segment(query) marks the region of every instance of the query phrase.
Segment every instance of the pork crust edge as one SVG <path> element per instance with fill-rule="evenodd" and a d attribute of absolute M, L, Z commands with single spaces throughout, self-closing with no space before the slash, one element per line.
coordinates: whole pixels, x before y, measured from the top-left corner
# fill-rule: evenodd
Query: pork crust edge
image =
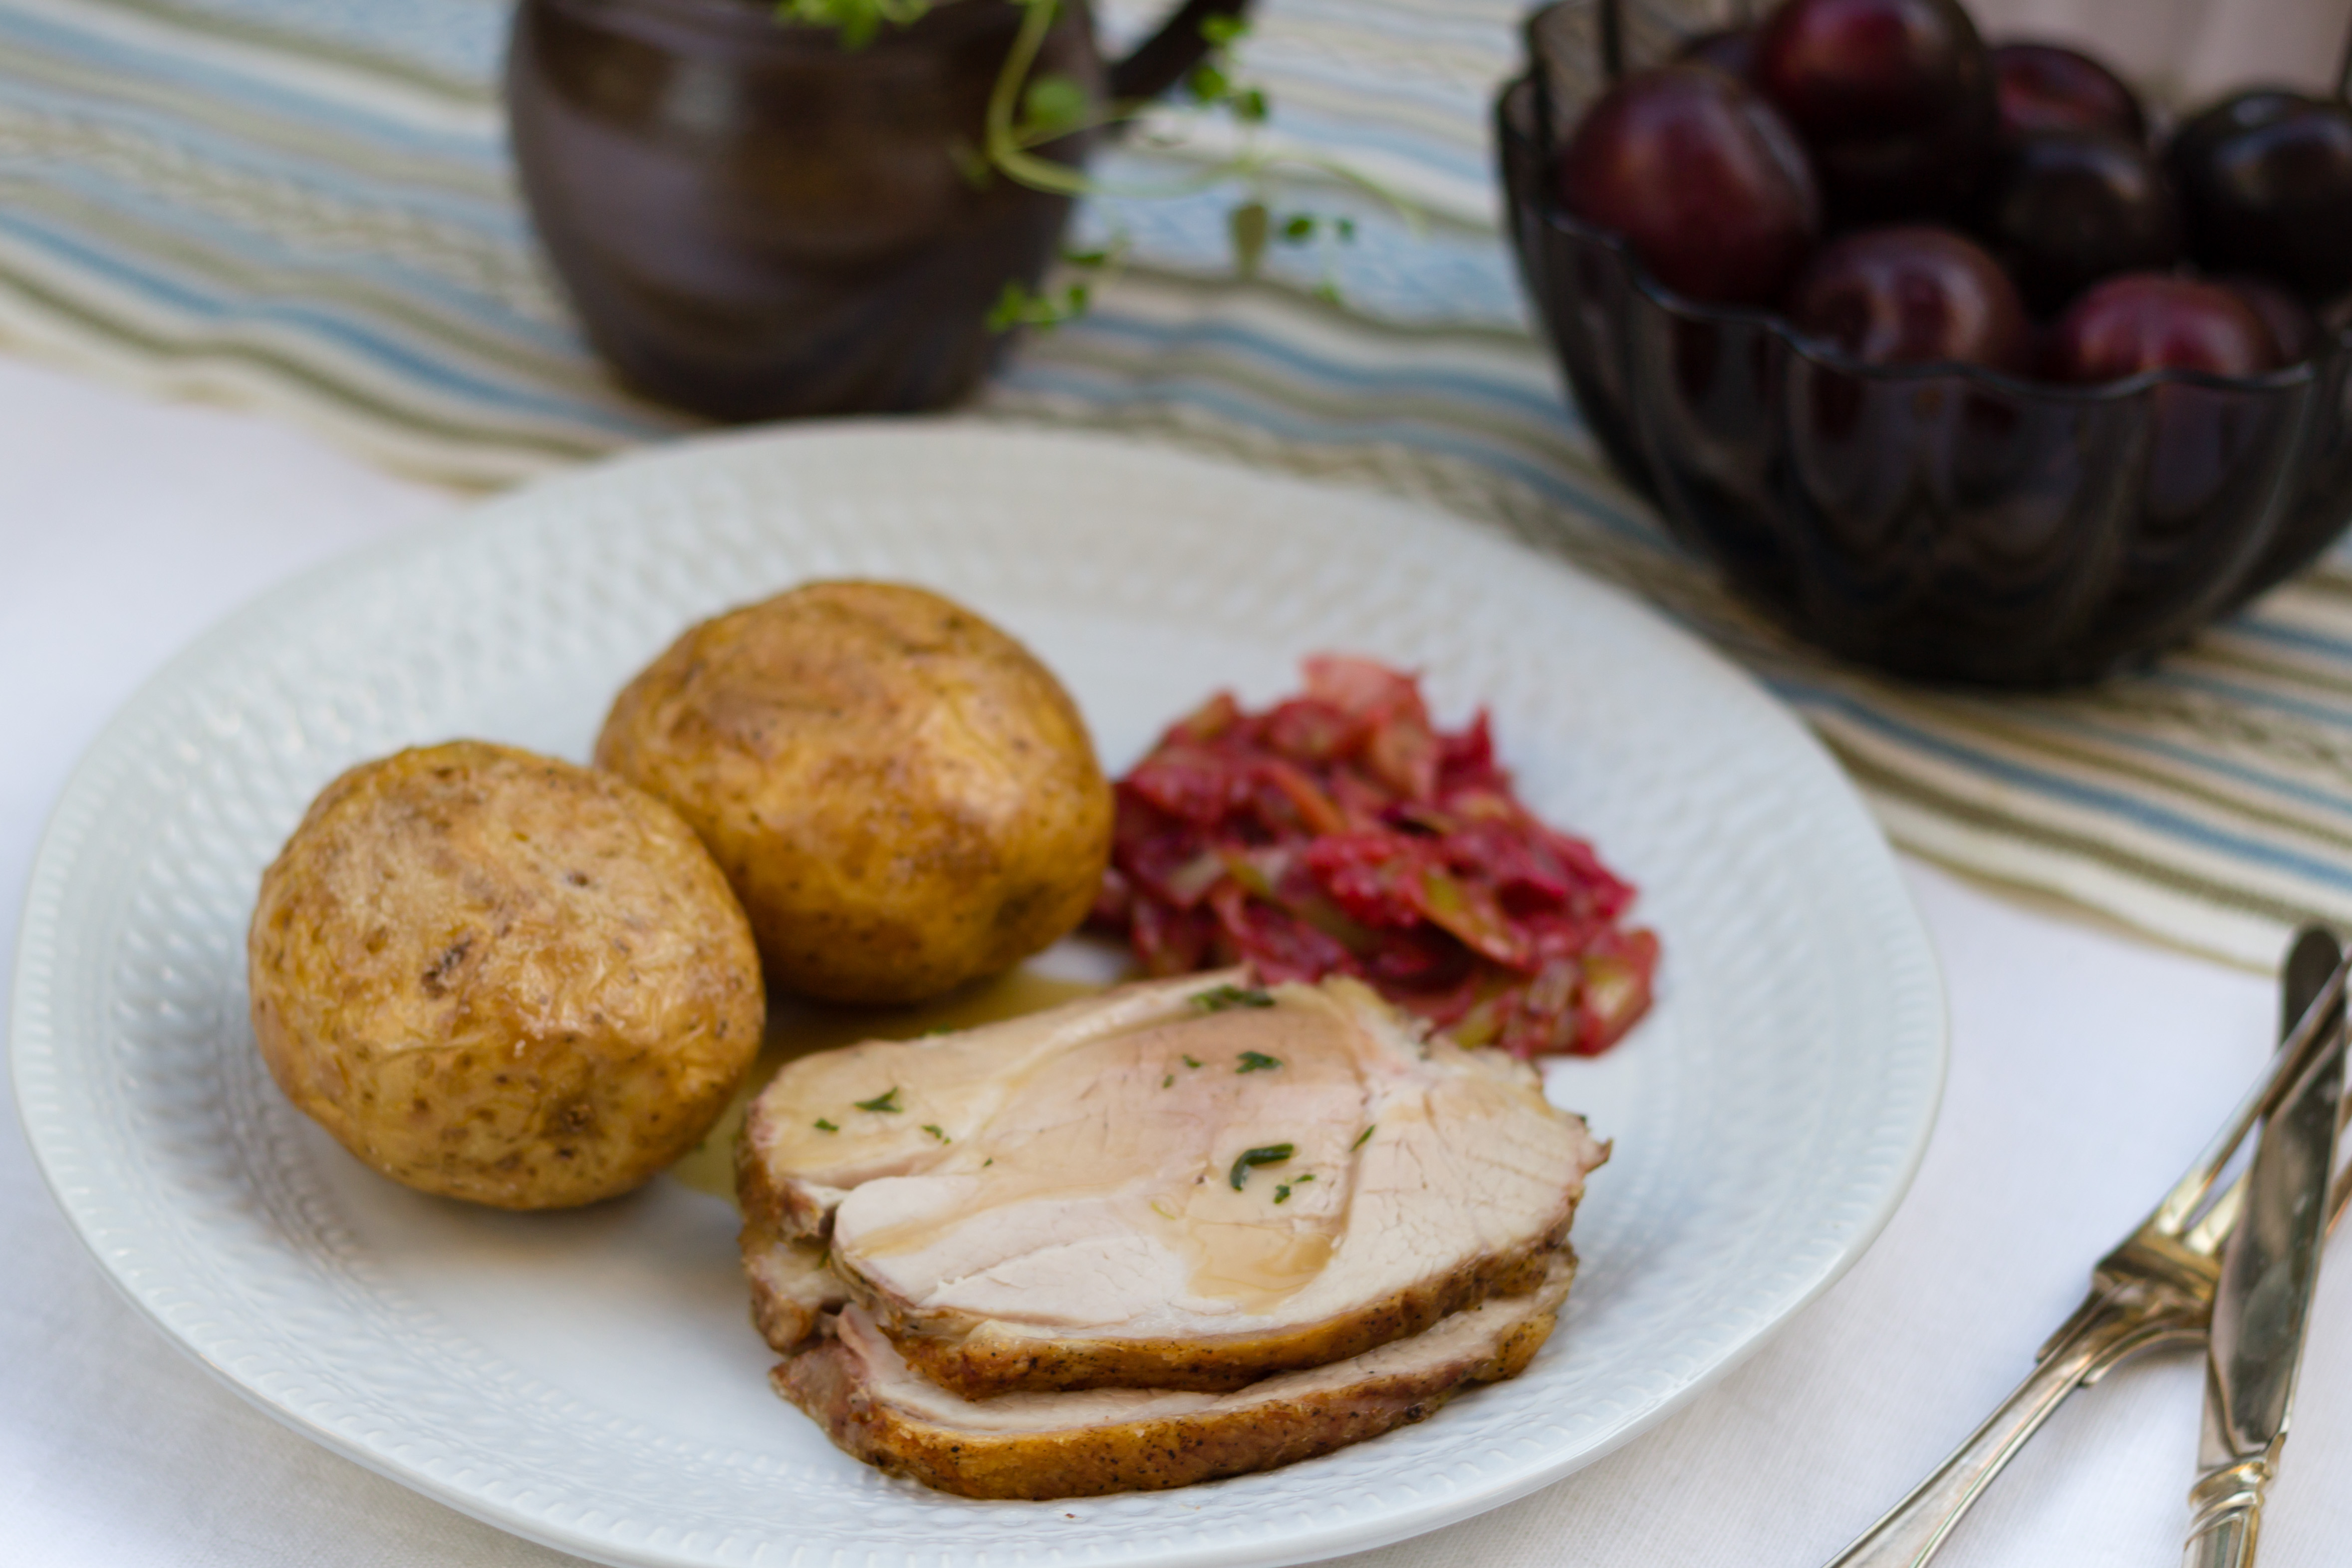
<path fill-rule="evenodd" d="M 878 1468 L 955 1495 L 987 1500 L 1042 1500 L 1171 1489 L 1284 1466 L 1331 1452 L 1431 1416 L 1461 1389 L 1517 1377 L 1548 1340 L 1557 1320 L 1558 1304 L 1524 1321 L 1484 1355 L 1231 1410 L 1030 1434 L 979 1433 L 943 1426 L 876 1398 L 857 1378 L 854 1355 L 835 1338 L 817 1338 L 772 1371 L 775 1391 L 816 1420 L 839 1447 Z"/>

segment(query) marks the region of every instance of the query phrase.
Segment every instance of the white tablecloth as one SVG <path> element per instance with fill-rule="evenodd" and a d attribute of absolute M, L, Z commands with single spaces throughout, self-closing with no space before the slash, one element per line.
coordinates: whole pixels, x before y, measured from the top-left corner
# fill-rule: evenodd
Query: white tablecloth
<path fill-rule="evenodd" d="M 1547 1492 L 1424 1539 L 1348 1561 L 1358 1568 L 1639 1563 L 1811 1568 L 1896 1498 L 2008 1389 L 2083 1289 L 2089 1263 L 2130 1226 L 2200 1145 L 2266 1057 L 2275 1005 L 2269 983 L 2010 904 L 1916 864 L 1910 879 L 1945 963 L 1953 1011 L 1952 1068 L 1935 1142 L 1914 1190 L 1885 1236 L 1850 1275 L 1747 1363 L 1656 1430 Z M 18 901 L 42 822 L 77 756 L 116 705 L 189 637 L 263 587 L 351 546 L 449 510 L 449 498 L 393 481 L 256 417 L 131 400 L 12 360 L 0 362 L 0 954 L 13 951 Z M 11 1113 L 0 1138 L 0 1565 L 72 1568 L 409 1564 L 508 1568 L 570 1561 L 465 1518 L 309 1445 L 216 1383 L 121 1303 L 52 1206 Z M 2063 1410 L 1969 1521 L 1942 1561 L 1957 1568 L 2090 1568 L 2177 1562 L 2201 1396 L 2200 1363 L 2175 1354 L 2124 1369 Z M 2352 1513 L 2352 1264 L 2325 1281 L 2294 1428 L 2264 1536 L 2265 1568 L 2325 1568 L 2347 1562 Z"/>

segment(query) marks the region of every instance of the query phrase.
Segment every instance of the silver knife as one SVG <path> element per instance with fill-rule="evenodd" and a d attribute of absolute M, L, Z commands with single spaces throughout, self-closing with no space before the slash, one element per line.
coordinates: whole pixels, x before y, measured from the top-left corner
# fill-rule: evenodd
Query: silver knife
<path fill-rule="evenodd" d="M 2340 995 L 2327 1021 L 2333 1037 L 2263 1123 L 2250 1169 L 2243 1209 L 2224 1247 L 2208 1342 L 2206 1401 L 2200 1456 L 2200 1478 L 2189 1495 L 2193 1518 L 2185 1550 L 2185 1568 L 2252 1568 L 2263 1500 L 2287 1433 L 2293 1394 L 2326 1232 L 2345 1072 L 2345 1011 Z M 2300 942 L 2288 968 L 2305 956 Z"/>
<path fill-rule="evenodd" d="M 2067 1395 L 2142 1350 L 2167 1343 L 2204 1344 L 2221 1275 L 2220 1254 L 2242 1209 L 2249 1182 L 2242 1176 L 2217 1198 L 2211 1195 L 2226 1165 L 2263 1117 L 2275 1114 L 2321 1055 L 2341 1037 L 2336 1026 L 2352 973 L 2332 935 L 2306 927 L 2292 948 L 2283 975 L 2284 1039 L 2270 1070 L 2154 1211 L 2094 1271 L 2092 1290 L 2073 1317 L 2039 1352 L 2035 1371 L 1932 1473 L 1827 1568 L 1925 1568 L 1967 1510 Z M 2330 1200 L 2336 1215 L 2352 1200 L 2352 1171 Z"/>

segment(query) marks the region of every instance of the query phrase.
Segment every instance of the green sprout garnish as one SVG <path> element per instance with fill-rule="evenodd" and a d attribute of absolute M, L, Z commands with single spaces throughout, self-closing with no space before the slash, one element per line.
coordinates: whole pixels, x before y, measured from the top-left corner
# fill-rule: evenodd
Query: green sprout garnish
<path fill-rule="evenodd" d="M 1291 1193 L 1291 1187 L 1287 1184 L 1277 1185 L 1274 1195 L 1273 1202 L 1277 1205 L 1286 1202 Z"/>
<path fill-rule="evenodd" d="M 1234 1161 L 1228 1176 L 1233 1190 L 1240 1191 L 1245 1188 L 1249 1170 L 1257 1166 L 1281 1163 L 1290 1159 L 1295 1152 L 1295 1144 L 1286 1142 L 1255 1148 L 1244 1152 Z"/>
<path fill-rule="evenodd" d="M 938 1124 L 924 1124 L 923 1130 L 943 1144 L 952 1142 L 950 1137 Z"/>
<path fill-rule="evenodd" d="M 960 138 L 943 149 L 965 183 L 983 191 L 1000 175 L 1035 191 L 1072 197 L 1176 198 L 1224 185 L 1236 191 L 1227 219 L 1234 269 L 1243 278 L 1255 277 L 1270 241 L 1294 247 L 1352 241 L 1356 227 L 1349 217 L 1270 212 L 1266 195 L 1277 169 L 1295 166 L 1345 185 L 1393 209 L 1416 235 L 1427 226 L 1423 214 L 1392 188 L 1345 163 L 1275 145 L 1265 133 L 1274 110 L 1265 88 L 1244 79 L 1236 51 L 1251 31 L 1246 18 L 1219 14 L 1202 18 L 1199 29 L 1207 54 L 1185 77 L 1179 89 L 1194 115 L 1223 115 L 1240 134 L 1233 151 L 1210 157 L 1197 173 L 1160 184 L 1121 186 L 1095 180 L 1080 168 L 1071 140 L 1134 122 L 1151 107 L 1140 100 L 1108 100 L 1078 78 L 1038 68 L 1055 26 L 1070 8 L 1066 0 L 1011 0 L 1022 18 L 990 92 L 977 144 Z M 991 331 L 1049 330 L 1086 313 L 1095 290 L 1120 272 L 1126 247 L 1117 241 L 1098 251 L 1063 257 L 1084 279 L 1033 288 L 1023 278 L 1007 279 L 986 319 Z M 907 27 L 920 20 L 943 0 L 772 0 L 780 23 L 831 29 L 852 52 L 869 46 L 885 26 Z M 1312 292 L 1336 303 L 1339 291 L 1327 246 L 1324 275 Z"/>
<path fill-rule="evenodd" d="M 1370 1138 L 1376 1130 L 1377 1123 L 1367 1126 L 1350 1146 L 1350 1152 L 1361 1148 Z"/>
<path fill-rule="evenodd" d="M 1266 990 L 1225 984 L 1194 994 L 1191 999 L 1192 1005 L 1204 1013 L 1215 1013 L 1237 1007 L 1272 1008 L 1276 1002 Z"/>
<path fill-rule="evenodd" d="M 870 43 L 885 22 L 904 27 L 921 18 L 929 10 L 932 0 L 778 0 L 778 18 L 790 24 L 838 29 L 844 47 L 852 50 L 861 49 Z"/>
<path fill-rule="evenodd" d="M 894 1086 L 883 1094 L 870 1100 L 855 1102 L 856 1108 L 865 1111 L 896 1113 L 903 1109 L 898 1101 L 898 1089 Z"/>
<path fill-rule="evenodd" d="M 1187 1068 L 1196 1069 L 1202 1067 L 1202 1063 L 1188 1054 L 1182 1055 L 1181 1058 Z"/>
<path fill-rule="evenodd" d="M 1238 1058 L 1237 1074 L 1279 1068 L 1283 1064 L 1280 1059 L 1255 1050 L 1242 1052 Z"/>
<path fill-rule="evenodd" d="M 814 1125 L 816 1130 L 829 1133 L 834 1133 L 839 1131 L 838 1127 L 828 1120 L 820 1118 L 814 1121 Z"/>

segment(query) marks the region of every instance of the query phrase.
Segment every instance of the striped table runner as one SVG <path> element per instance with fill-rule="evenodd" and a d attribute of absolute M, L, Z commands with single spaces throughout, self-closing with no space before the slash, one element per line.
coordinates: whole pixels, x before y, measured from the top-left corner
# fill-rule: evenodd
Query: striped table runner
<path fill-rule="evenodd" d="M 1224 280 L 1223 198 L 1094 204 L 1081 223 L 1125 241 L 1133 260 L 1082 322 L 1026 340 L 978 405 L 981 416 L 1119 429 L 1266 466 L 1423 498 L 1634 588 L 1746 662 L 1818 727 L 1904 847 L 1990 879 L 2056 896 L 2200 952 L 2267 967 L 2292 923 L 2315 915 L 2352 926 L 2352 569 L 2331 562 L 2143 676 L 2068 697 L 1990 697 L 1906 689 L 1817 659 L 1730 599 L 1606 471 L 1529 335 L 1496 229 L 1484 123 L 1492 88 L 1515 68 L 1517 0 L 1267 0 L 1244 62 L 1276 100 L 1276 135 L 1375 174 L 1428 215 L 1419 232 L 1344 189 L 1305 183 L 1278 193 L 1286 208 L 1357 216 L 1358 242 L 1276 248 L 1255 281 Z M 0 0 L 0 342 L 138 387 L 264 406 L 395 468 L 461 487 L 491 488 L 691 426 L 617 389 L 588 355 L 538 259 L 513 192 L 493 85 L 507 10 L 492 0 Z M 1102 6 L 1109 37 L 1133 37 L 1158 6 L 1123 0 Z M 1176 152 L 1120 152 L 1097 171 L 1113 184 Z"/>

